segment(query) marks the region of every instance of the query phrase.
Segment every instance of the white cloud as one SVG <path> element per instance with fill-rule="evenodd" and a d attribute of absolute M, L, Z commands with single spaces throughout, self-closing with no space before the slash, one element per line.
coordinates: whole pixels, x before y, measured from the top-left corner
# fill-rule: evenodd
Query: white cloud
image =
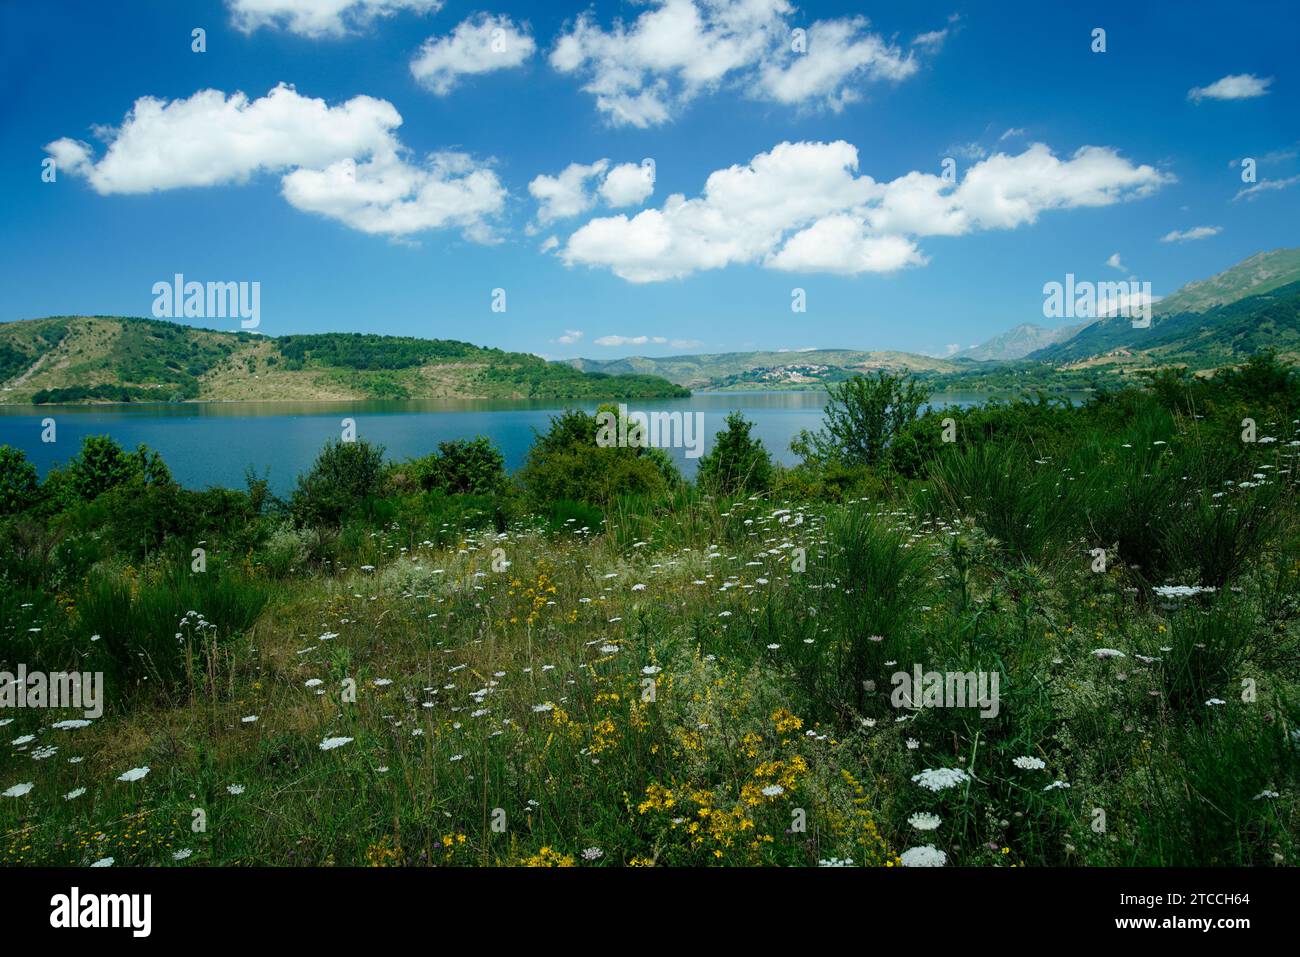
<path fill-rule="evenodd" d="M 407 162 L 394 151 L 383 151 L 362 164 L 349 157 L 321 170 L 297 169 L 283 177 L 283 195 L 295 208 L 324 215 L 363 232 L 401 237 L 427 230 L 460 227 L 468 239 L 491 243 L 493 235 L 486 218 L 501 212 L 507 194 L 493 171 L 477 164 L 469 155 L 457 152 L 433 153 L 424 166 Z"/>
<path fill-rule="evenodd" d="M 1057 158 L 1045 144 L 1034 144 L 1016 157 L 1000 153 L 970 167 L 958 185 L 917 170 L 886 183 L 858 174 L 858 149 L 843 141 L 785 143 L 754 157 L 749 163 L 713 172 L 698 198 L 670 195 L 660 208 L 590 220 L 571 235 L 560 254 L 567 264 L 605 267 L 630 282 L 661 281 L 734 264 L 759 264 L 775 269 L 840 273 L 891 272 L 928 261 L 913 240 L 932 235 L 959 236 L 976 230 L 1013 228 L 1034 223 L 1043 211 L 1107 205 L 1143 196 L 1174 179 L 1148 165 L 1136 166 L 1106 147 L 1084 147 L 1065 159 Z"/>
<path fill-rule="evenodd" d="M 694 348 L 703 344 L 698 340 L 692 339 L 670 339 L 666 337 L 641 335 L 634 336 L 606 335 L 593 340 L 595 344 L 607 347 L 613 347 L 635 345 L 667 345 L 673 348 Z"/>
<path fill-rule="evenodd" d="M 920 34 L 913 39 L 913 45 L 936 48 L 940 48 L 948 36 L 948 32 L 947 28 Z"/>
<path fill-rule="evenodd" d="M 870 236 L 864 234 L 861 223 L 849 215 L 827 216 L 792 236 L 778 252 L 766 258 L 766 264 L 775 269 L 804 272 L 826 272 L 850 275 L 866 272 L 888 273 L 910 266 L 925 265 L 928 261 L 911 240 L 897 235 Z"/>
<path fill-rule="evenodd" d="M 538 175 L 529 184 L 529 192 L 539 203 L 537 222 L 541 226 L 585 212 L 594 206 L 598 195 L 610 207 L 639 205 L 653 192 L 655 175 L 653 163 L 625 163 L 611 167 L 610 160 L 603 158 L 589 164 L 572 163 L 556 176 Z M 601 181 L 594 191 L 588 186 L 597 180 Z"/>
<path fill-rule="evenodd" d="M 861 94 L 855 83 L 880 80 L 900 81 L 912 75 L 919 68 L 916 60 L 877 35 L 867 32 L 868 22 L 864 16 L 855 18 L 814 22 L 807 30 L 807 52 L 795 54 L 786 43 L 779 56 L 770 59 L 761 70 L 761 90 L 774 101 L 790 104 L 818 101 L 835 111 L 860 98 Z"/>
<path fill-rule="evenodd" d="M 606 335 L 594 340 L 595 344 L 609 347 L 629 345 L 643 345 L 651 343 L 663 344 L 668 340 L 660 336 L 652 338 L 644 335 L 634 336 Z"/>
<path fill-rule="evenodd" d="M 262 27 L 281 28 L 306 37 L 340 36 L 366 26 L 376 18 L 391 15 L 399 11 L 409 11 L 420 14 L 434 13 L 441 9 L 444 0 L 226 0 L 235 26 L 246 33 Z"/>
<path fill-rule="evenodd" d="M 1008 139 L 1013 138 L 1023 137 L 1026 132 L 1024 128 L 1012 127 L 1003 132 L 999 138 L 999 142 L 1002 142 Z"/>
<path fill-rule="evenodd" d="M 984 159 L 988 154 L 988 150 L 977 142 L 972 141 L 967 143 L 950 145 L 945 151 L 946 156 L 959 156 L 964 159 L 972 162 Z"/>
<path fill-rule="evenodd" d="M 397 236 L 444 226 L 462 227 L 470 237 L 482 240 L 491 236 L 484 219 L 502 210 L 506 193 L 492 170 L 460 153 L 435 154 L 423 162 L 413 161 L 395 136 L 403 118 L 388 101 L 360 95 L 333 107 L 321 99 L 302 96 L 283 83 L 263 97 L 251 101 L 243 92 L 199 91 L 187 99 L 168 101 L 146 96 L 136 101 L 119 128 L 99 127 L 96 132 L 109 146 L 97 161 L 89 145 L 65 137 L 45 147 L 65 171 L 83 176 L 99 194 L 138 194 L 180 188 L 244 183 L 257 174 L 281 174 L 283 195 L 294 207 L 326 215 L 366 232 Z"/>
<path fill-rule="evenodd" d="M 652 7 L 630 23 L 619 20 L 605 30 L 590 13 L 581 14 L 558 39 L 549 56 L 557 72 L 579 74 L 598 109 L 612 124 L 645 127 L 666 123 L 694 98 L 730 82 L 761 97 L 784 103 L 819 103 L 837 109 L 861 96 L 858 87 L 873 80 L 902 80 L 918 69 L 914 55 L 867 31 L 868 21 L 860 17 L 812 22 L 796 36 L 793 6 L 786 0 L 650 0 Z"/>
<path fill-rule="evenodd" d="M 412 75 L 435 94 L 445 96 L 456 86 L 462 76 L 479 74 L 520 66 L 535 52 L 536 45 L 526 25 L 516 26 L 507 15 L 495 16 L 481 13 L 458 24 L 448 36 L 427 39 L 409 65 Z"/>
<path fill-rule="evenodd" d="M 1211 237 L 1221 232 L 1223 227 L 1215 226 L 1200 226 L 1183 231 L 1175 230 L 1171 231 L 1161 238 L 1161 242 L 1180 242 L 1197 240 Z"/>
<path fill-rule="evenodd" d="M 1106 260 L 1105 265 L 1122 272 L 1129 272 L 1128 268 L 1121 262 L 1120 253 L 1114 253 Z"/>
<path fill-rule="evenodd" d="M 1252 201 L 1262 194 L 1267 192 L 1285 189 L 1300 182 L 1300 174 L 1288 178 L 1277 180 L 1263 180 L 1251 186 L 1242 189 L 1233 197 L 1234 201 L 1244 198 L 1248 201 Z"/>
<path fill-rule="evenodd" d="M 556 343 L 568 345 L 573 344 L 582 339 L 584 335 L 583 331 L 577 330 L 565 330 L 565 334 L 552 341 Z"/>
<path fill-rule="evenodd" d="M 655 167 L 651 164 L 624 163 L 613 167 L 606 176 L 598 191 L 606 204 L 612 207 L 639 205 L 653 193 L 655 181 Z"/>
<path fill-rule="evenodd" d="M 594 205 L 594 197 L 587 187 L 588 181 L 602 175 L 610 165 L 608 159 L 601 159 L 591 164 L 572 163 L 556 176 L 538 175 L 529 184 L 528 191 L 539 203 L 537 218 L 541 224 L 545 225 L 559 219 L 575 216 L 588 210 Z"/>
<path fill-rule="evenodd" d="M 1247 99 L 1266 95 L 1273 78 L 1262 78 L 1249 74 L 1239 74 L 1226 76 L 1204 87 L 1191 88 L 1188 93 L 1188 99 L 1198 103 L 1204 99 L 1227 100 Z"/>

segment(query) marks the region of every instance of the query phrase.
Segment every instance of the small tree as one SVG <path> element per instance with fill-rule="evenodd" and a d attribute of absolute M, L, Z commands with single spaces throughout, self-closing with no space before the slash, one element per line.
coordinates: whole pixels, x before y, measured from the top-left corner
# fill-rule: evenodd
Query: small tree
<path fill-rule="evenodd" d="M 374 446 L 363 440 L 348 442 L 336 440 L 325 445 L 308 475 L 300 476 L 291 498 L 290 509 L 296 521 L 302 525 L 337 526 L 366 500 L 378 493 L 383 471 L 383 446 Z"/>
<path fill-rule="evenodd" d="M 570 410 L 552 419 L 548 432 L 538 434 L 519 476 L 534 504 L 549 505 L 563 500 L 604 506 L 623 493 L 659 495 L 681 479 L 670 457 L 662 449 L 641 447 L 602 447 L 597 442 L 598 418 L 580 410 Z"/>
<path fill-rule="evenodd" d="M 413 463 L 416 476 L 422 488 L 429 490 L 437 489 L 450 494 L 491 494 L 500 490 L 506 483 L 505 462 L 500 451 L 486 437 L 480 436 L 472 440 L 457 440 L 438 443 L 438 451 Z"/>
<path fill-rule="evenodd" d="M 740 412 L 731 412 L 726 419 L 726 430 L 716 435 L 713 449 L 700 459 L 697 478 L 701 486 L 724 495 L 731 495 L 765 491 L 770 487 L 772 468 L 771 459 L 761 440 L 751 437 L 752 423 L 746 420 Z"/>
<path fill-rule="evenodd" d="M 73 488 L 81 498 L 89 501 L 106 491 L 125 483 L 136 474 L 138 466 L 114 439 L 106 435 L 85 437 L 79 453 L 69 465 L 69 472 Z"/>
<path fill-rule="evenodd" d="M 27 459 L 23 452 L 4 444 L 0 449 L 0 515 L 11 515 L 25 510 L 35 502 L 38 491 L 38 477 L 36 468 Z"/>
<path fill-rule="evenodd" d="M 889 445 L 904 427 L 916 419 L 930 394 L 910 375 L 898 375 L 881 370 L 873 377 L 856 375 L 841 384 L 827 384 L 829 400 L 825 408 L 825 425 L 816 434 L 802 430 L 791 445 L 792 450 L 810 463 L 832 460 L 853 466 L 882 466 L 887 458 Z"/>

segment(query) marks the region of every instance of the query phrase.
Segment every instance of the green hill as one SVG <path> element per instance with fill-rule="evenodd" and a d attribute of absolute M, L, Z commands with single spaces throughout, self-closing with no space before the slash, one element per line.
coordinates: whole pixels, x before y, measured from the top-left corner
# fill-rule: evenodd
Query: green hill
<path fill-rule="evenodd" d="M 1030 353 L 1027 358 L 1060 366 L 1080 363 L 1126 365 L 1179 362 L 1202 370 L 1238 360 L 1249 347 L 1274 346 L 1284 353 L 1297 349 L 1293 288 L 1300 280 L 1300 249 L 1282 249 L 1255 255 L 1206 280 L 1191 282 L 1153 305 L 1150 328 L 1135 329 L 1128 317 L 1106 317 L 1091 323 L 1069 339 Z"/>
<path fill-rule="evenodd" d="M 688 391 L 654 375 L 589 373 L 532 355 L 479 347 L 465 342 L 352 333 L 338 333 L 268 337 L 250 333 L 206 330 L 155 319 L 99 316 L 47 318 L 0 324 L 0 402 L 11 404 L 66 402 L 335 400 L 378 398 L 644 398 L 688 395 Z"/>

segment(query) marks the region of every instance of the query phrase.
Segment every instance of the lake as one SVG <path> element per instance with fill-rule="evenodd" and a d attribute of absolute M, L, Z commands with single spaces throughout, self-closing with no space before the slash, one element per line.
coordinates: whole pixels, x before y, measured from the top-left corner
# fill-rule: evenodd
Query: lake
<path fill-rule="evenodd" d="M 0 406 L 0 442 L 22 450 L 44 475 L 53 465 L 63 463 L 77 453 L 85 436 L 107 434 L 130 450 L 142 443 L 160 452 L 178 482 L 193 489 L 209 486 L 242 487 L 247 466 L 267 474 L 274 492 L 285 495 L 298 475 L 308 469 L 324 443 L 341 436 L 341 419 L 355 419 L 358 437 L 385 446 L 388 459 L 399 460 L 432 452 L 440 441 L 485 435 L 497 445 L 512 471 L 522 466 L 536 431 L 546 431 L 550 418 L 568 408 L 597 409 L 597 401 L 424 399 L 399 401 L 135 404 L 80 406 Z M 686 411 L 703 413 L 706 453 L 729 412 L 738 410 L 755 423 L 754 433 L 779 462 L 794 464 L 789 442 L 802 429 L 816 430 L 821 424 L 825 392 L 781 392 L 699 393 L 683 399 L 641 400 L 629 404 L 633 411 Z M 969 406 L 988 398 L 977 394 L 934 395 L 931 404 Z M 693 475 L 698 459 L 687 459 L 682 448 L 670 451 L 686 475 Z M 57 442 L 42 443 L 42 420 L 55 419 Z"/>

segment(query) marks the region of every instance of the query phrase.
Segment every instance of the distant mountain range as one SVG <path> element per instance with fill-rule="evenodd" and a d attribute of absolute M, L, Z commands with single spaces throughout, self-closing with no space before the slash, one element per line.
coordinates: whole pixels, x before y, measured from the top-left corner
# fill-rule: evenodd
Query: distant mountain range
<path fill-rule="evenodd" d="M 1109 316 L 1054 329 L 1026 322 L 981 344 L 942 359 L 909 353 L 824 350 L 800 352 L 752 352 L 604 360 L 574 359 L 564 361 L 584 371 L 653 374 L 695 390 L 806 389 L 842 380 L 853 374 L 881 369 L 912 372 L 943 388 L 1034 387 L 1095 382 L 1098 376 L 1119 375 L 1161 364 L 1177 364 L 1200 370 L 1231 364 L 1262 348 L 1274 347 L 1285 357 L 1300 358 L 1300 248 L 1259 253 L 1208 279 L 1191 282 L 1154 304 L 1149 328 L 1134 329 L 1130 318 Z"/>
<path fill-rule="evenodd" d="M 983 343 L 954 353 L 950 358 L 965 358 L 983 362 L 990 361 L 1007 361 L 1020 359 L 1038 350 L 1070 338 L 1079 332 L 1087 323 L 1050 328 L 1032 323 L 1024 323 Z"/>
<path fill-rule="evenodd" d="M 167 321 L 126 317 L 55 317 L 0 324 L 0 402 L 14 404 L 65 402 L 335 400 L 378 398 L 525 398 L 600 399 L 684 396 L 688 391 L 655 376 L 589 374 L 527 354 L 483 348 L 460 341 L 343 333 L 270 337 L 249 333 L 206 330 Z"/>
<path fill-rule="evenodd" d="M 809 350 L 796 352 L 744 352 L 703 355 L 656 357 L 633 357 L 606 360 L 578 359 L 565 360 L 569 365 L 582 371 L 615 374 L 639 373 L 659 376 L 692 389 L 768 389 L 801 388 L 844 379 L 853 374 L 883 369 L 897 371 L 953 372 L 961 367 L 950 360 L 892 351 Z"/>
<path fill-rule="evenodd" d="M 1084 389 L 1105 379 L 1160 365 L 1182 365 L 1201 371 L 1235 363 L 1263 348 L 1276 348 L 1285 358 L 1300 359 L 1300 249 L 1281 249 L 1253 256 L 1212 277 L 1190 283 L 1154 304 L 1149 328 L 1133 328 L 1130 318 L 1108 317 L 1051 330 L 1028 322 L 946 359 L 891 351 L 818 350 L 556 361 L 449 340 L 337 333 L 275 337 L 202 329 L 167 321 L 126 317 L 53 317 L 0 324 L 0 403 L 243 400 L 341 400 L 375 398 L 545 398 L 564 399 L 649 398 L 687 395 L 689 390 L 764 390 L 819 389 L 858 373 L 909 371 L 941 390 Z"/>
<path fill-rule="evenodd" d="M 1029 354 L 1026 359 L 1066 368 L 1088 367 L 1137 368 L 1160 364 L 1182 364 L 1194 369 L 1208 369 L 1236 362 L 1260 348 L 1271 347 L 1288 356 L 1300 350 L 1300 249 L 1283 249 L 1257 254 L 1212 277 L 1188 284 L 1153 305 L 1150 328 L 1135 328 L 1129 318 L 1109 317 L 1094 321 L 1073 336 Z"/>

